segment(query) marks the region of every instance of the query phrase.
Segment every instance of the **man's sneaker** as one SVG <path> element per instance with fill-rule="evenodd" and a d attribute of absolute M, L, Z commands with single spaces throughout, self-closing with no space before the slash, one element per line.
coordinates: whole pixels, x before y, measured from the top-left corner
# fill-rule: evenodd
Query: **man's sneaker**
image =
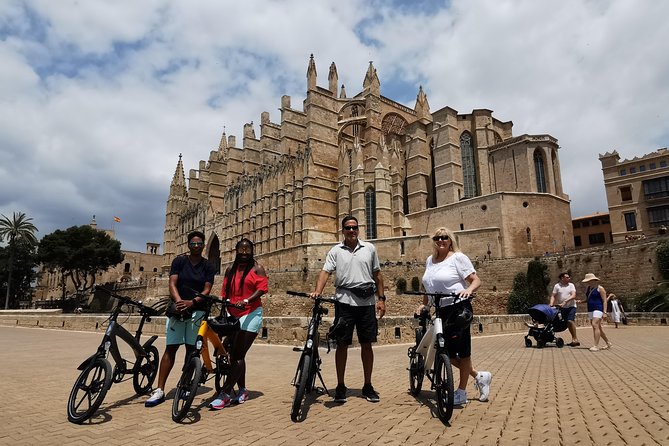
<path fill-rule="evenodd" d="M 346 398 L 347 390 L 346 386 L 342 384 L 340 384 L 336 386 L 334 400 L 336 402 L 342 403 L 346 402 Z"/>
<path fill-rule="evenodd" d="M 365 384 L 363 387 L 362 391 L 362 395 L 370 402 L 379 402 L 380 400 L 378 393 L 376 392 L 371 384 Z"/>
<path fill-rule="evenodd" d="M 464 405 L 468 402 L 467 397 L 466 390 L 460 389 L 458 388 L 454 393 L 454 406 L 459 406 Z"/>
<path fill-rule="evenodd" d="M 246 401 L 248 400 L 249 396 L 248 390 L 245 388 L 241 388 L 238 392 L 234 399 L 233 398 L 233 403 L 238 404 L 242 404 Z"/>
<path fill-rule="evenodd" d="M 480 394 L 479 401 L 484 402 L 488 401 L 489 394 L 490 390 L 490 386 L 492 379 L 492 373 L 485 371 L 483 371 L 478 373 L 475 379 L 475 386 L 478 390 Z"/>
<path fill-rule="evenodd" d="M 217 398 L 210 403 L 209 407 L 214 410 L 219 410 L 231 405 L 232 401 L 229 395 L 224 392 L 221 391 Z"/>
<path fill-rule="evenodd" d="M 145 407 L 153 407 L 158 405 L 164 402 L 165 400 L 165 395 L 163 390 L 159 388 L 158 388 L 154 390 L 153 391 L 150 396 L 145 403 Z"/>

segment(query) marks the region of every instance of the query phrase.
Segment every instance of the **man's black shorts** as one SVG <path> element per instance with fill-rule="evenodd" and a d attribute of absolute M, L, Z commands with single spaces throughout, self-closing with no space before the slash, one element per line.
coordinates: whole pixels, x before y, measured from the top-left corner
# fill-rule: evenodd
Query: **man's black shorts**
<path fill-rule="evenodd" d="M 347 326 L 337 341 L 337 345 L 352 345 L 353 331 L 356 328 L 359 344 L 377 342 L 377 330 L 378 330 L 375 305 L 361 306 L 352 306 L 347 304 L 337 303 L 335 306 L 335 319 L 333 323 L 335 325 L 343 321 Z"/>

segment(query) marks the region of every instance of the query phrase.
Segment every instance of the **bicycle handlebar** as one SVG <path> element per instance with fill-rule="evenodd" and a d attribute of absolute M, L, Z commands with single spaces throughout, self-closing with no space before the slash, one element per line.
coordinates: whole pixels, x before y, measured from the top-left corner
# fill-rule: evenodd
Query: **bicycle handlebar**
<path fill-rule="evenodd" d="M 219 296 L 206 295 L 199 292 L 189 287 L 186 287 L 194 293 L 196 297 L 200 297 L 206 300 L 212 301 L 210 302 L 213 303 L 218 303 L 224 306 L 236 306 L 236 304 L 234 304 L 230 303 L 229 299 L 224 299 Z"/>
<path fill-rule="evenodd" d="M 303 297 L 311 297 L 310 293 L 294 291 L 287 290 L 289 291 L 286 291 L 286 294 L 294 296 Z M 333 303 L 337 303 L 339 301 L 333 298 L 321 297 L 316 298 L 316 299 L 327 302 Z"/>
<path fill-rule="evenodd" d="M 151 307 L 146 306 L 139 302 L 133 300 L 128 297 L 117 294 L 107 288 L 103 286 L 94 286 L 93 291 L 99 289 L 105 292 L 112 297 L 119 300 L 124 304 L 129 304 L 137 307 L 141 312 L 145 313 L 149 316 L 156 316 L 160 314 L 159 311 Z"/>
<path fill-rule="evenodd" d="M 452 293 L 433 293 L 423 292 L 409 291 L 405 291 L 401 294 L 414 295 L 423 296 L 446 297 L 460 297 L 458 293 L 450 292 Z M 475 298 L 476 296 L 472 294 L 472 295 L 462 299 L 460 300 L 470 300 Z"/>

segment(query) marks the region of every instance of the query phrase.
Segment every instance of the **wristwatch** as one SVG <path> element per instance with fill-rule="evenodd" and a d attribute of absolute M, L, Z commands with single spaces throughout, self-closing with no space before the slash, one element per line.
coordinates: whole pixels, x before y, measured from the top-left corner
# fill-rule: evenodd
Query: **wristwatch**
<path fill-rule="evenodd" d="M 386 301 L 386 297 L 384 295 L 380 295 L 377 297 L 379 301 L 384 301 L 384 302 Z"/>

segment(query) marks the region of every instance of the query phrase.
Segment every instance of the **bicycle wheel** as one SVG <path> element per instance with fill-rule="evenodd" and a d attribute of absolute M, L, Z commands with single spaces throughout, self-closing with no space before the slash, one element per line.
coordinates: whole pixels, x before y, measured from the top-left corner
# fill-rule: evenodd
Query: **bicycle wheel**
<path fill-rule="evenodd" d="M 172 420 L 179 423 L 187 414 L 195 396 L 200 383 L 202 372 L 202 363 L 200 357 L 192 357 L 184 369 L 176 389 L 172 409 Z"/>
<path fill-rule="evenodd" d="M 419 394 L 421 390 L 424 377 L 424 358 L 421 354 L 413 352 L 415 353 L 410 359 L 409 369 L 410 387 L 410 393 L 415 396 Z"/>
<path fill-rule="evenodd" d="M 303 354 L 300 360 L 298 367 L 299 372 L 295 384 L 296 388 L 291 413 L 291 420 L 295 422 L 302 421 L 302 406 L 307 390 L 308 385 L 313 379 L 310 375 L 312 374 L 313 368 L 312 364 L 313 360 L 312 356 L 309 354 Z"/>
<path fill-rule="evenodd" d="M 442 422 L 447 423 L 452 416 L 454 400 L 454 390 L 452 369 L 449 357 L 444 353 L 439 353 L 435 361 L 435 382 L 437 405 L 437 413 Z"/>
<path fill-rule="evenodd" d="M 133 368 L 133 385 L 135 392 L 139 395 L 143 395 L 149 392 L 156 377 L 158 371 L 159 361 L 159 354 L 158 349 L 152 345 L 145 349 L 146 355 L 138 358 Z"/>
<path fill-rule="evenodd" d="M 216 359 L 215 382 L 215 387 L 217 394 L 220 393 L 230 371 L 230 365 L 229 360 L 227 355 L 223 356 L 217 356 Z"/>
<path fill-rule="evenodd" d="M 70 394 L 68 401 L 68 420 L 73 423 L 80 424 L 92 416 L 102 403 L 111 384 L 112 378 L 112 368 L 110 363 L 106 358 L 98 357 L 93 360 L 81 373 L 75 382 Z"/>

